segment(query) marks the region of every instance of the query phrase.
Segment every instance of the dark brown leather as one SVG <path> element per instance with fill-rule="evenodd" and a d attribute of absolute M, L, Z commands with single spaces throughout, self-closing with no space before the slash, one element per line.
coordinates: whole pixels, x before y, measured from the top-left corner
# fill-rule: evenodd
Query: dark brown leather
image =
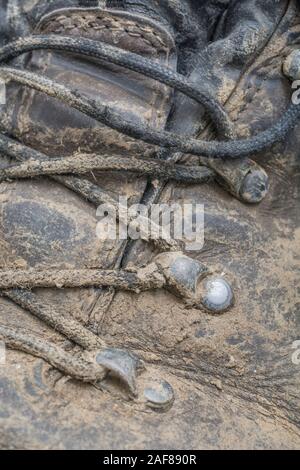
<path fill-rule="evenodd" d="M 113 267 L 123 242 L 101 241 L 96 236 L 97 219 L 94 207 L 59 184 L 41 179 L 37 181 L 1 185 L 3 194 L 1 225 L 2 243 L 5 247 L 1 254 L 1 266 L 22 267 Z M 11 125 L 6 123 L 11 133 L 28 145 L 52 156 L 68 155 L 79 149 L 84 152 L 123 153 L 127 155 L 147 154 L 148 147 L 99 124 L 56 100 L 29 89 L 12 86 L 12 91 L 8 90 L 8 108 L 5 113 L 11 118 Z M 27 68 L 43 74 L 66 85 L 70 85 L 85 94 L 113 106 L 129 119 L 142 120 L 159 129 L 164 127 L 170 110 L 172 93 L 170 89 L 140 75 L 131 73 L 119 67 L 96 63 L 74 56 L 43 51 L 31 54 L 27 62 Z M 176 58 L 174 42 L 167 31 L 150 20 L 125 13 L 109 12 L 101 10 L 68 9 L 56 11 L 41 19 L 35 30 L 36 34 L 64 34 L 87 37 L 118 45 L 123 48 L 141 54 L 169 67 L 176 67 Z M 117 198 L 122 194 L 128 196 L 132 202 L 137 202 L 145 188 L 146 180 L 124 174 L 121 178 L 95 173 L 90 177 Z M 79 291 L 58 293 L 57 291 L 42 293 L 56 305 L 58 297 L 60 306 L 66 304 L 68 309 L 82 309 L 83 319 L 97 300 L 99 292 L 92 289 L 83 293 Z"/>
<path fill-rule="evenodd" d="M 248 206 L 233 198 L 216 184 L 200 186 L 166 185 L 161 201 L 201 202 L 205 204 L 205 245 L 201 253 L 189 253 L 217 271 L 224 271 L 233 284 L 236 297 L 235 307 L 222 316 L 213 316 L 197 310 L 188 310 L 170 294 L 160 291 L 138 295 L 118 293 L 107 314 L 103 316 L 103 294 L 98 291 L 39 291 L 39 295 L 57 308 L 67 309 L 85 324 L 91 321 L 101 324 L 101 334 L 110 345 L 130 348 L 146 361 L 147 367 L 146 377 L 162 376 L 172 384 L 177 398 L 173 407 L 167 414 L 142 413 L 137 403 L 129 403 L 92 387 L 65 380 L 59 373 L 44 362 L 18 352 L 9 351 L 7 367 L 0 369 L 1 400 L 0 405 L 1 447 L 30 448 L 169 448 L 193 449 L 198 448 L 298 448 L 300 441 L 299 387 L 300 369 L 292 361 L 292 342 L 300 338 L 299 305 L 299 125 L 285 142 L 256 157 L 270 175 L 270 193 L 260 205 Z M 291 83 L 282 75 L 282 60 L 292 50 L 298 47 L 300 16 L 298 3 L 294 0 L 278 2 L 232 2 L 219 19 L 215 34 L 202 43 L 199 63 L 192 76 L 196 80 L 210 77 L 212 89 L 228 109 L 241 137 L 264 129 L 274 122 L 289 104 Z M 100 244 L 94 237 L 96 218 L 93 208 L 66 189 L 43 180 L 1 184 L 1 259 L 4 266 L 111 266 L 121 247 Z M 51 154 L 68 153 L 76 146 L 76 140 L 60 143 L 69 119 L 74 130 L 66 136 L 76 137 L 85 150 L 91 145 L 108 145 L 107 133 L 103 143 L 90 137 L 103 130 L 88 129 L 90 124 L 77 113 L 66 113 L 58 127 L 52 113 L 46 116 L 41 105 L 49 100 L 26 92 L 15 108 L 15 130 L 24 141 Z M 151 112 L 153 123 L 162 128 L 170 108 L 170 94 L 159 86 L 156 104 L 166 97 L 162 117 L 156 116 L 156 108 L 147 97 L 154 84 L 140 79 L 130 73 L 122 77 L 121 110 L 132 111 L 131 103 L 136 103 L 136 118 Z M 88 64 L 89 79 L 82 60 L 64 58 L 63 66 L 59 66 L 58 58 L 51 52 L 46 73 L 69 83 L 69 72 L 79 68 L 78 86 L 85 92 L 90 92 L 87 80 L 110 102 L 113 98 L 105 81 L 108 65 L 97 66 L 96 79 L 89 77 L 96 64 Z M 1 322 L 20 325 L 67 348 L 72 347 L 64 338 L 7 300 L 1 299 Z M 175 114 L 169 125 L 176 129 L 198 134 L 205 124 L 202 110 L 178 95 Z M 120 179 L 98 177 L 98 183 L 118 194 L 120 189 L 137 201 L 145 188 L 145 180 L 133 181 L 127 174 Z M 138 266 L 151 259 L 154 251 L 139 242 L 128 259 Z M 129 84 L 129 79 L 142 86 L 143 106 L 138 108 L 136 96 Z M 47 55 L 33 54 L 31 63 L 34 69 Z M 129 43 L 147 56 L 145 41 Z M 124 152 L 139 152 L 140 144 L 130 144 Z M 61 33 L 61 22 L 56 20 L 50 27 Z M 90 30 L 74 29 L 79 34 L 91 34 Z M 205 129 L 200 136 L 211 136 L 211 129 Z M 127 35 L 121 45 L 130 48 Z M 49 32 L 49 23 L 44 23 L 45 32 Z M 114 41 L 110 31 L 107 40 Z M 159 60 L 166 61 L 161 51 Z M 115 68 L 109 68 L 110 77 Z M 100 29 L 92 34 L 102 34 Z"/>

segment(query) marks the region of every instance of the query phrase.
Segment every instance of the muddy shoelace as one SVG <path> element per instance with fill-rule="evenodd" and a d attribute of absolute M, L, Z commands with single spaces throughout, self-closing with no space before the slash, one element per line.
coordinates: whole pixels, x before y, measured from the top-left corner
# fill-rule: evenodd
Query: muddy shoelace
<path fill-rule="evenodd" d="M 173 149 L 180 152 L 210 158 L 226 158 L 237 159 L 254 154 L 267 148 L 286 137 L 287 133 L 297 124 L 300 114 L 300 107 L 292 103 L 288 109 L 275 125 L 251 138 L 238 140 L 224 141 L 203 141 L 165 131 L 159 131 L 148 126 L 128 121 L 121 115 L 108 106 L 102 105 L 99 101 L 90 99 L 51 80 L 30 72 L 1 66 L 1 76 L 11 79 L 61 100 L 92 118 L 130 137 L 158 146 Z M 90 57 L 102 59 L 135 71 L 170 86 L 202 104 L 211 116 L 216 127 L 223 135 L 232 136 L 232 127 L 226 112 L 215 98 L 211 96 L 207 88 L 196 87 L 179 74 L 161 66 L 149 59 L 145 59 L 136 54 L 124 51 L 104 43 L 82 38 L 59 37 L 54 35 L 47 36 L 35 36 L 19 40 L 3 47 L 0 51 L 0 64 L 25 52 L 41 49 L 57 50 L 85 55 Z"/>
<path fill-rule="evenodd" d="M 183 76 L 140 56 L 103 43 L 81 38 L 61 37 L 50 35 L 28 37 L 9 44 L 0 49 L 0 78 L 10 80 L 44 93 L 67 104 L 99 122 L 125 135 L 165 149 L 210 159 L 239 159 L 256 153 L 283 139 L 296 124 L 300 116 L 300 107 L 292 104 L 275 125 L 251 138 L 242 140 L 234 140 L 234 129 L 226 112 L 205 86 L 196 86 Z M 7 61 L 24 53 L 39 49 L 44 49 L 75 53 L 107 61 L 142 74 L 173 88 L 200 103 L 206 110 L 222 140 L 216 141 L 202 141 L 186 136 L 179 136 L 167 131 L 159 131 L 148 126 L 131 122 L 111 108 L 87 97 L 48 78 L 26 71 L 4 65 Z M 0 170 L 0 180 L 48 175 L 96 205 L 106 202 L 114 205 L 115 201 L 95 184 L 76 175 L 95 169 L 120 171 L 126 170 L 161 179 L 198 183 L 206 182 L 213 178 L 214 173 L 206 167 L 190 167 L 175 164 L 176 156 L 171 163 L 152 159 L 141 159 L 93 155 L 79 155 L 62 159 L 54 159 L 27 147 L 3 133 L 0 137 L 0 152 L 21 163 Z M 96 335 L 65 313 L 54 312 L 52 306 L 40 302 L 33 293 L 25 289 L 40 286 L 58 287 L 111 286 L 139 291 L 144 289 L 161 287 L 166 283 L 162 273 L 152 272 L 142 273 L 117 270 L 106 271 L 100 270 L 63 271 L 30 272 L 24 271 L 1 271 L 0 276 L 1 293 L 53 327 L 72 341 L 87 350 L 93 351 L 105 348 L 104 342 Z M 9 346 L 43 358 L 64 373 L 79 379 L 93 383 L 105 377 L 105 367 L 80 357 L 74 357 L 57 347 L 20 330 L 0 325 L 0 335 Z M 163 240 L 160 249 L 177 250 L 178 244 L 171 240 Z"/>

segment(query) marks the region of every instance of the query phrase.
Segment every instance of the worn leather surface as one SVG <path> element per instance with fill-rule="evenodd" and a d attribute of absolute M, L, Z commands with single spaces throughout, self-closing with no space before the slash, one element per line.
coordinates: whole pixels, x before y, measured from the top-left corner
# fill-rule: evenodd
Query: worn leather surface
<path fill-rule="evenodd" d="M 112 268 L 123 244 L 108 240 L 100 241 L 96 234 L 97 219 L 94 207 L 65 187 L 45 180 L 20 182 L 1 186 L 2 206 L 1 228 L 3 249 L 1 255 L 2 266 L 47 267 L 95 267 Z M 147 147 L 101 125 L 54 99 L 37 92 L 13 85 L 7 89 L 6 128 L 27 145 L 51 156 L 71 155 L 75 151 L 133 155 L 147 154 Z M 172 91 L 164 86 L 118 67 L 91 61 L 75 56 L 42 51 L 31 54 L 26 61 L 26 68 L 45 75 L 100 101 L 113 107 L 128 119 L 141 120 L 157 128 L 164 128 L 170 110 Z M 92 9 L 88 10 L 78 8 L 56 10 L 42 17 L 34 29 L 34 34 L 67 34 L 71 36 L 82 36 L 118 45 L 127 50 L 141 54 L 169 67 L 176 67 L 176 58 L 174 42 L 167 31 L 146 18 L 133 16 L 129 14 Z M 146 185 L 146 179 L 125 175 L 120 178 L 96 173 L 89 175 L 92 182 L 97 182 L 113 196 L 128 196 L 131 202 L 137 202 Z M 83 293 L 78 291 L 71 292 L 48 291 L 44 294 L 56 305 L 63 305 L 72 310 L 83 309 L 84 317 L 98 299 L 99 291 L 89 290 Z"/>
<path fill-rule="evenodd" d="M 299 128 L 294 130 L 285 142 L 256 157 L 270 176 L 270 193 L 258 206 L 247 206 L 226 193 L 217 184 L 200 186 L 166 185 L 162 201 L 195 201 L 205 204 L 205 244 L 202 251 L 190 253 L 218 272 L 225 272 L 235 288 L 236 300 L 235 307 L 222 316 L 212 316 L 197 310 L 187 310 L 172 294 L 157 292 L 135 295 L 118 293 L 107 314 L 102 316 L 102 293 L 90 290 L 38 292 L 57 308 L 67 309 L 85 324 L 92 319 L 101 325 L 101 334 L 109 344 L 134 349 L 146 362 L 149 376 L 162 376 L 172 384 L 176 395 L 175 405 L 168 413 L 142 412 L 138 405 L 64 378 L 44 362 L 21 353 L 9 351 L 7 365 L 0 368 L 0 445 L 5 448 L 296 448 L 300 442 L 299 388 L 300 368 L 292 362 L 292 342 L 300 338 L 299 305 Z M 200 25 L 200 39 L 179 49 L 179 67 L 195 80 L 209 80 L 210 86 L 228 110 L 240 137 L 250 135 L 266 128 L 278 118 L 289 104 L 291 83 L 282 75 L 282 60 L 291 50 L 298 47 L 300 11 L 298 3 L 294 0 L 273 2 L 252 1 L 226 2 L 199 2 L 211 21 Z M 95 209 L 72 193 L 56 184 L 41 180 L 1 184 L 1 266 L 89 266 L 113 264 L 120 247 L 102 246 L 95 237 Z M 86 126 L 86 140 L 80 135 L 80 147 L 91 143 L 94 130 L 75 112 L 64 114 L 59 126 L 51 113 L 40 112 L 44 98 L 25 92 L 14 108 L 14 130 L 22 140 L 52 155 L 75 149 L 78 130 Z M 125 113 L 137 108 L 136 117 L 141 118 L 151 108 L 153 124 L 163 127 L 171 107 L 167 89 L 158 88 L 155 107 L 143 99 L 143 110 L 137 106 L 138 98 L 128 87 L 139 78 L 129 73 L 109 86 L 103 78 L 115 72 L 103 64 L 87 64 L 88 70 L 93 70 L 93 85 L 111 102 L 110 87 L 123 80 L 121 107 Z M 212 136 L 211 127 L 206 128 L 202 109 L 176 93 L 168 126 L 175 130 L 208 137 Z M 9 301 L 1 299 L 1 322 L 24 327 L 67 348 L 73 347 L 64 338 Z M 49 55 L 45 72 L 69 83 L 74 75 L 74 59 Z M 134 181 L 124 174 L 116 189 L 116 177 L 106 178 L 105 187 L 114 191 L 122 190 L 136 201 L 142 196 L 146 181 Z M 188 17 L 163 12 L 179 46 L 182 40 L 181 33 Z M 137 242 L 129 260 L 139 265 L 151 259 L 153 253 L 148 246 Z M 55 136 L 71 123 L 74 129 L 59 146 L 60 139 L 47 141 L 46 134 L 53 127 Z M 77 85 L 87 92 L 91 89 L 82 77 L 86 70 L 76 57 Z M 34 54 L 28 66 L 38 69 L 40 61 L 46 63 L 45 55 Z M 152 84 L 143 81 L 142 98 L 149 96 Z M 164 106 L 163 117 L 156 116 L 157 103 Z M 132 144 L 126 151 L 139 151 L 139 144 Z M 195 8 L 193 2 L 186 2 L 186 11 Z M 36 139 L 36 129 L 44 137 Z M 23 123 L 29 125 L 28 132 L 24 131 Z M 41 118 L 34 124 L 38 112 Z M 123 48 L 129 44 L 126 37 Z M 139 52 L 147 55 L 146 49 Z"/>

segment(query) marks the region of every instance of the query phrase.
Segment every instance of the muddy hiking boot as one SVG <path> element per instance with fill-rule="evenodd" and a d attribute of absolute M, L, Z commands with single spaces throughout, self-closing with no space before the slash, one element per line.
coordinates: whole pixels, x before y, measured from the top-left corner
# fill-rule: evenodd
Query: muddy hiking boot
<path fill-rule="evenodd" d="M 300 443 L 299 380 L 300 368 L 299 270 L 299 153 L 300 7 L 298 1 L 128 0 L 120 1 L 0 0 L 0 130 L 0 261 L 0 447 L 5 448 L 115 449 L 134 448 L 298 448 Z M 181 236 L 174 232 L 176 213 L 181 215 Z M 165 213 L 170 216 L 169 224 L 160 223 Z M 159 217 L 151 218 L 155 207 Z"/>

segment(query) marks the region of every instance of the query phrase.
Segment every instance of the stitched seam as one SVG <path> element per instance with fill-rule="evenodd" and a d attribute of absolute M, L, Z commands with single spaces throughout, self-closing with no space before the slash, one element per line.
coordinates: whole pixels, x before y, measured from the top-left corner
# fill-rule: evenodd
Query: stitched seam
<path fill-rule="evenodd" d="M 255 85 L 249 84 L 244 96 L 244 103 L 240 107 L 240 108 L 237 112 L 236 107 L 234 111 L 235 117 L 231 118 L 233 122 L 236 122 L 242 114 L 244 114 L 257 96 L 261 93 L 264 84 L 270 77 L 270 75 L 273 71 L 278 70 L 279 65 L 277 62 L 274 64 L 263 65 L 257 68 L 256 71 L 265 72 L 265 76 L 262 79 L 260 85 Z M 283 48 L 281 52 L 283 55 L 286 49 L 287 48 Z"/>
<path fill-rule="evenodd" d="M 66 15 L 51 19 L 47 23 L 43 25 L 43 29 L 46 30 L 53 25 L 59 24 L 55 29 L 58 33 L 58 28 L 69 29 L 80 28 L 84 29 L 89 28 L 96 30 L 103 29 L 109 29 L 114 32 L 118 31 L 125 32 L 130 36 L 135 37 L 140 37 L 146 43 L 157 50 L 158 44 L 154 42 L 154 38 L 159 42 L 164 52 L 165 52 L 169 49 L 161 37 L 159 33 L 142 26 L 132 21 L 124 20 L 111 17 L 105 18 L 99 15 L 97 16 L 90 16 L 90 20 L 87 16 L 88 15 L 82 16 L 71 14 L 68 16 Z M 85 24 L 79 21 L 78 24 L 73 21 L 77 18 L 85 20 Z M 71 23 L 66 24 L 65 21 L 70 19 L 75 23 Z M 97 20 L 101 20 L 101 24 L 97 24 Z M 104 23 L 110 23 L 108 24 L 102 24 Z"/>
<path fill-rule="evenodd" d="M 244 78 L 250 74 L 255 63 L 257 63 L 264 52 L 272 42 L 281 24 L 288 12 L 292 2 L 292 0 L 288 0 L 285 10 L 270 36 L 266 42 L 253 59 L 245 68 L 242 72 L 232 91 L 223 104 L 223 106 L 230 105 L 231 100 L 239 91 Z M 237 118 L 247 109 L 250 103 L 241 103 L 238 111 L 235 107 L 235 111 Z M 204 136 L 209 128 L 209 125 L 207 125 L 197 134 L 199 139 Z M 251 87 L 250 85 L 248 93 L 249 95 Z M 258 91 L 261 90 L 261 85 L 258 89 Z M 237 119 L 233 119 L 234 123 Z M 251 99 L 253 102 L 254 96 Z"/>
<path fill-rule="evenodd" d="M 225 104 L 228 103 L 232 96 L 234 96 L 236 92 L 239 88 L 239 85 L 242 81 L 245 76 L 247 76 L 249 71 L 262 55 L 272 41 L 278 30 L 290 7 L 291 1 L 292 0 L 288 0 L 286 8 L 280 19 L 274 29 L 272 33 L 261 49 L 255 56 L 251 62 L 247 65 L 245 69 L 242 73 L 234 89 L 230 95 L 226 100 Z"/>

